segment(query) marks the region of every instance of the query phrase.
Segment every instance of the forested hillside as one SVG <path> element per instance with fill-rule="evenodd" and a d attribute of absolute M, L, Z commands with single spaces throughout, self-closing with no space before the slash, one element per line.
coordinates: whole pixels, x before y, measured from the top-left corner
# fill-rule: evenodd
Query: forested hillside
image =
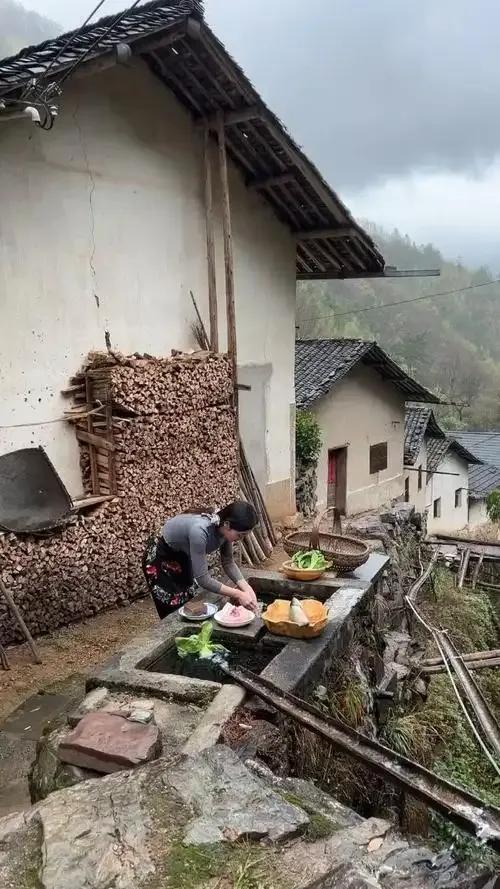
<path fill-rule="evenodd" d="M 300 337 L 345 337 L 374 339 L 416 378 L 443 398 L 459 406 L 438 409 L 444 424 L 474 428 L 495 428 L 500 426 L 500 283 L 455 294 L 384 308 L 384 304 L 411 300 L 422 295 L 457 289 L 493 280 L 492 274 L 485 268 L 471 270 L 458 263 L 447 262 L 433 245 L 418 246 L 396 231 L 389 235 L 373 226 L 368 226 L 388 263 L 403 268 L 441 268 L 441 277 L 435 278 L 362 280 L 318 282 L 300 282 L 298 289 L 298 323 Z M 374 305 L 378 308 L 368 311 L 358 311 Z"/>
<path fill-rule="evenodd" d="M 24 46 L 40 42 L 58 33 L 60 29 L 56 24 L 34 12 L 24 9 L 22 5 L 14 0 L 0 0 L 0 58 L 15 53 Z"/>

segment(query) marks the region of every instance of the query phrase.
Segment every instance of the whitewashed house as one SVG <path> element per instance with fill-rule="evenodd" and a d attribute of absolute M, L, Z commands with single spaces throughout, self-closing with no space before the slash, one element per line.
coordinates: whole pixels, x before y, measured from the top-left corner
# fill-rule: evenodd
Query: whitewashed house
<path fill-rule="evenodd" d="M 418 405 L 411 405 L 407 408 L 405 426 L 405 499 L 414 505 L 419 512 L 427 514 L 427 533 L 451 533 L 464 529 L 470 523 L 469 512 L 469 472 L 472 467 L 477 468 L 481 461 L 453 438 L 446 435 L 437 422 L 431 409 Z"/>
<path fill-rule="evenodd" d="M 193 0 L 160 0 L 134 9 L 112 28 L 115 16 L 0 61 L 0 299 L 2 307 L 0 373 L 0 454 L 29 445 L 43 445 L 73 498 L 82 494 L 77 444 L 73 433 L 61 419 L 66 403 L 60 394 L 89 351 L 106 349 L 162 355 L 195 347 L 191 326 L 195 319 L 191 291 L 209 328 L 207 229 L 214 228 L 219 347 L 226 349 L 226 277 L 222 232 L 221 145 L 225 145 L 229 161 L 229 204 L 231 213 L 239 384 L 249 387 L 240 392 L 241 432 L 252 464 L 274 517 L 294 510 L 294 373 L 295 291 L 297 278 L 339 278 L 383 275 L 384 261 L 373 243 L 295 143 L 203 20 L 201 4 Z M 213 183 L 213 214 L 209 209 L 209 175 Z M 58 116 L 53 119 L 50 104 L 58 105 Z M 205 160 L 204 133 L 210 134 Z"/>
<path fill-rule="evenodd" d="M 487 498 L 494 490 L 500 490 L 500 432 L 490 430 L 460 431 L 448 433 L 452 437 L 465 447 L 476 457 L 482 461 L 482 465 L 472 465 L 469 470 L 469 526 L 474 529 L 488 522 L 487 503 Z"/>
<path fill-rule="evenodd" d="M 331 340 L 305 340 L 297 342 L 295 375 L 297 408 L 311 410 L 317 420 L 321 431 L 322 447 L 318 463 L 318 506 L 336 505 L 346 516 L 374 509 L 404 495 L 405 408 L 407 400 L 435 403 L 439 400 L 406 374 L 376 343 L 357 340 Z"/>

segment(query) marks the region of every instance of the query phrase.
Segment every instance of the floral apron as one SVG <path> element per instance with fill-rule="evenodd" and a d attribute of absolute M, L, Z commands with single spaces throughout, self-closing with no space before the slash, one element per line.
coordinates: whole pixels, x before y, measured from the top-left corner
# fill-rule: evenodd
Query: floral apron
<path fill-rule="evenodd" d="M 194 596 L 196 591 L 189 557 L 185 553 L 174 550 L 167 544 L 162 536 L 158 537 L 153 536 L 148 539 L 143 559 L 142 566 L 148 588 L 152 597 L 160 620 L 180 607 L 187 601 Z"/>

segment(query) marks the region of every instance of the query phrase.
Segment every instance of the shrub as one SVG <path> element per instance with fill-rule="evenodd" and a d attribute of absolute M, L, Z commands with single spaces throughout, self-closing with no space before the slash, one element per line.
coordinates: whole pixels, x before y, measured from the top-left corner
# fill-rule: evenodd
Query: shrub
<path fill-rule="evenodd" d="M 496 489 L 489 494 L 487 500 L 487 509 L 488 515 L 491 521 L 495 522 L 500 521 L 500 490 Z"/>
<path fill-rule="evenodd" d="M 297 459 L 305 463 L 314 463 L 317 461 L 321 447 L 321 434 L 319 426 L 313 414 L 307 411 L 298 411 L 296 418 L 296 455 Z"/>

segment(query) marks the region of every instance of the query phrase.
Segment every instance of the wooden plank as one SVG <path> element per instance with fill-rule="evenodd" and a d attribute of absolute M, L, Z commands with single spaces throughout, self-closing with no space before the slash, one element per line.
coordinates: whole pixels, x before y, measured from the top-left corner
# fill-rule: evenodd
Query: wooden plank
<path fill-rule="evenodd" d="M 339 226 L 334 228 L 316 229 L 309 231 L 302 231 L 294 233 L 294 236 L 297 241 L 321 239 L 334 240 L 342 239 L 350 237 L 357 237 L 357 230 L 352 226 Z"/>
<path fill-rule="evenodd" d="M 222 197 L 222 211 L 225 273 L 226 299 L 227 333 L 228 351 L 233 369 L 234 401 L 237 436 L 239 428 L 238 406 L 239 402 L 237 386 L 237 344 L 234 287 L 234 266 L 229 189 L 223 113 L 219 112 L 217 123 L 218 149 Z"/>
<path fill-rule="evenodd" d="M 213 201 L 211 162 L 210 153 L 210 135 L 208 127 L 204 128 L 204 182 L 207 252 L 208 279 L 209 315 L 210 337 L 210 347 L 212 351 L 218 352 L 218 313 L 216 279 L 215 247 L 214 242 Z"/>
<path fill-rule="evenodd" d="M 83 442 L 98 448 L 112 452 L 116 449 L 113 443 L 100 436 L 87 432 L 83 430 L 77 429 L 76 434 L 78 439 Z"/>
<path fill-rule="evenodd" d="M 99 495 L 80 498 L 73 501 L 72 510 L 73 511 L 77 512 L 115 499 L 117 495 Z"/>
<path fill-rule="evenodd" d="M 462 588 L 463 586 L 469 563 L 471 551 L 469 547 L 465 552 L 464 556 L 460 570 L 458 580 L 458 588 Z"/>
<path fill-rule="evenodd" d="M 485 660 L 489 658 L 500 658 L 500 649 L 495 649 L 491 650 L 471 652 L 461 655 L 461 660 L 467 663 L 471 661 L 481 660 Z M 441 665 L 443 664 L 443 660 L 441 656 L 436 656 L 434 657 L 428 658 L 421 660 L 417 666 L 422 667 Z"/>
<path fill-rule="evenodd" d="M 92 394 L 90 377 L 87 372 L 85 375 L 85 389 L 87 408 L 88 413 L 87 420 L 87 434 L 91 436 L 93 427 L 92 408 Z M 99 482 L 97 475 L 97 468 L 96 455 L 92 445 L 89 441 L 89 452 L 91 476 L 92 494 L 100 494 Z M 84 434 L 82 430 L 77 430 L 76 434 L 78 439 L 79 434 Z"/>
<path fill-rule="evenodd" d="M 484 660 L 472 661 L 471 660 L 467 661 L 467 665 L 470 670 L 492 669 L 500 666 L 500 657 L 496 658 L 489 658 Z M 447 672 L 447 669 L 444 664 L 438 664 L 436 665 L 425 666 L 420 669 L 420 673 L 424 675 L 435 675 Z"/>
<path fill-rule="evenodd" d="M 203 123 L 209 128 L 218 131 L 220 119 L 222 114 L 222 127 L 235 125 L 247 122 L 260 116 L 261 110 L 258 105 L 252 105 L 250 106 L 245 106 L 226 112 L 218 112 L 217 114 L 209 116 Z"/>
<path fill-rule="evenodd" d="M 247 187 L 251 190 L 264 190 L 268 188 L 277 187 L 289 184 L 295 180 L 295 177 L 293 173 L 282 173 L 282 174 L 271 176 L 261 179 L 257 179 L 248 183 Z"/>
<path fill-rule="evenodd" d="M 481 552 L 479 556 L 476 560 L 476 565 L 475 565 L 472 577 L 472 589 L 475 589 L 479 575 L 484 559 L 484 552 Z"/>

